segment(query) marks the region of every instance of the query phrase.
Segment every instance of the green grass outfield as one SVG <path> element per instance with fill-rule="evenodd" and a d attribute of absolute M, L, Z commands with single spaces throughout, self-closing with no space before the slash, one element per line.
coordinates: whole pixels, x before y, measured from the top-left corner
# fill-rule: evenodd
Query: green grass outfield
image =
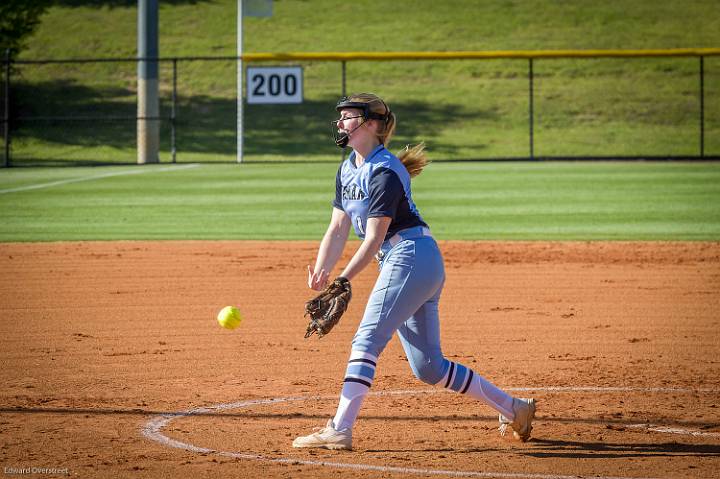
<path fill-rule="evenodd" d="M 0 171 L 0 241 L 239 239 L 320 239 L 329 220 L 336 164 L 320 163 L 226 165 L 212 164 L 54 168 L 17 168 Z M 720 240 L 720 164 L 680 162 L 481 162 L 432 163 L 414 182 L 414 199 L 438 239 L 507 240 Z"/>

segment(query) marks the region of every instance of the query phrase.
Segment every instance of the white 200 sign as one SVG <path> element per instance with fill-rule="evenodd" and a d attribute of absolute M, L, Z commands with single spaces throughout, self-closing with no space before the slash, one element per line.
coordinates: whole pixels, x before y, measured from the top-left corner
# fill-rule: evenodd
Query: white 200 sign
<path fill-rule="evenodd" d="M 302 103 L 303 99 L 303 75 L 302 68 L 298 66 L 296 67 L 247 67 L 247 104 L 293 104 Z"/>

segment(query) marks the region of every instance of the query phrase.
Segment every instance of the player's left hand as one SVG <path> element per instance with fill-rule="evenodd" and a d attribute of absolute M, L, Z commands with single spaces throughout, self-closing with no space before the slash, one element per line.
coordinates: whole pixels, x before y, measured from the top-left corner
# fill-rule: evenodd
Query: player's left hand
<path fill-rule="evenodd" d="M 308 265 L 308 286 L 309 288 L 317 291 L 321 291 L 327 286 L 327 282 L 330 274 L 323 269 L 321 269 L 317 274 L 310 265 Z"/>

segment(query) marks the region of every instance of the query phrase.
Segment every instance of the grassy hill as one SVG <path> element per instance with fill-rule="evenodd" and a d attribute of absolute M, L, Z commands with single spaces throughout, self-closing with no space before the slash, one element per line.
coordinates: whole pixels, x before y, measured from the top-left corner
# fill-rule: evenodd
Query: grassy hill
<path fill-rule="evenodd" d="M 478 50 L 720 47 L 720 17 L 714 0 L 684 2 L 640 0 L 630 2 L 484 1 L 358 1 L 347 4 L 326 0 L 295 1 L 277 0 L 271 18 L 245 18 L 245 52 Z M 624 60 L 547 60 L 535 62 L 535 155 L 696 155 L 699 141 L 698 59 L 694 58 Z M 432 160 L 528 156 L 528 61 L 464 61 L 360 62 L 348 64 L 348 91 L 371 90 L 385 97 L 399 116 L 399 130 L 395 146 L 425 140 Z M 17 114 L 25 116 L 77 115 L 135 116 L 135 63 L 19 65 L 13 80 L 13 105 Z M 333 105 L 340 92 L 340 66 L 336 63 L 304 62 L 305 103 L 291 106 L 248 106 L 246 114 L 246 152 L 248 160 L 337 160 L 338 153 L 329 140 Z M 235 62 L 181 61 L 178 65 L 178 161 L 233 161 L 235 150 Z M 136 56 L 136 1 L 59 0 L 48 12 L 20 59 L 111 57 Z M 13 155 L 19 164 L 37 159 L 131 162 L 135 159 L 135 126 L 133 121 L 114 122 L 24 123 L 14 132 Z M 236 0 L 168 0 L 160 3 L 160 56 L 235 56 Z M 720 57 L 705 59 L 706 154 L 720 154 Z M 161 65 L 162 114 L 169 115 L 172 75 L 170 64 Z M 163 127 L 163 161 L 168 161 L 169 128 Z"/>

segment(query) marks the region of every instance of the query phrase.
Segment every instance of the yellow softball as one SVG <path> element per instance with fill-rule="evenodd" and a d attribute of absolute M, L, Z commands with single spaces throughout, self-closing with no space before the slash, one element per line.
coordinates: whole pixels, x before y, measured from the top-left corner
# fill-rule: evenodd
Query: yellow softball
<path fill-rule="evenodd" d="M 218 313 L 217 318 L 218 323 L 224 328 L 229 329 L 234 329 L 238 327 L 242 320 L 242 316 L 238 309 L 234 306 L 226 306 Z"/>

